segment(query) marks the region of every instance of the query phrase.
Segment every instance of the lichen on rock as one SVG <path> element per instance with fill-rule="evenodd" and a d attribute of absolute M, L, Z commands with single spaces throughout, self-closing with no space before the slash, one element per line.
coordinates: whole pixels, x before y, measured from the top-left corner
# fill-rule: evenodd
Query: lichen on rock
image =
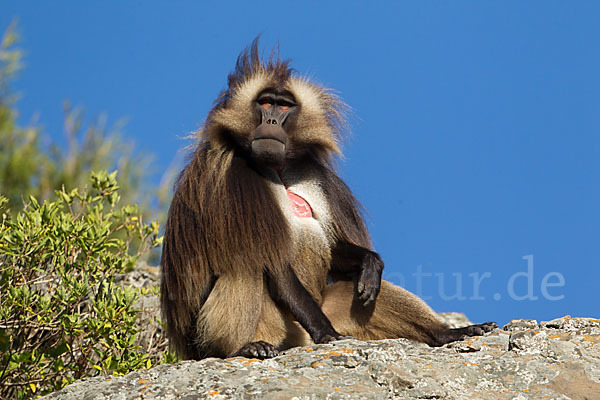
<path fill-rule="evenodd" d="M 432 399 L 600 399 L 600 321 L 588 318 L 565 317 L 541 323 L 531 320 L 516 320 L 484 336 L 471 338 L 436 348 L 404 339 L 362 342 L 354 340 L 345 340 L 323 345 L 291 349 L 276 358 L 262 361 L 242 358 L 220 359 L 211 358 L 200 361 L 186 361 L 173 365 L 166 364 L 118 377 L 84 379 L 48 396 L 49 399 L 209 398 L 213 399 L 244 398 L 276 399 L 286 398 L 309 399 L 381 398 Z M 468 324 L 467 320 L 452 313 L 441 317 L 454 324 Z"/>

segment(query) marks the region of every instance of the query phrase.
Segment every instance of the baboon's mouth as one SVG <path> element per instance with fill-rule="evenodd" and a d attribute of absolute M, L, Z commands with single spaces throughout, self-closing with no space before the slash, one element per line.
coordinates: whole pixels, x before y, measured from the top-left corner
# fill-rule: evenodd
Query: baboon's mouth
<path fill-rule="evenodd" d="M 254 146 L 255 143 L 265 141 L 273 141 L 279 143 L 284 147 L 285 147 L 285 143 L 277 138 L 265 137 L 261 137 L 263 138 L 258 138 L 254 139 L 252 145 Z"/>
<path fill-rule="evenodd" d="M 252 141 L 251 148 L 253 158 L 265 165 L 283 166 L 285 159 L 285 153 L 286 147 L 284 143 L 277 139 L 273 138 L 262 138 Z"/>

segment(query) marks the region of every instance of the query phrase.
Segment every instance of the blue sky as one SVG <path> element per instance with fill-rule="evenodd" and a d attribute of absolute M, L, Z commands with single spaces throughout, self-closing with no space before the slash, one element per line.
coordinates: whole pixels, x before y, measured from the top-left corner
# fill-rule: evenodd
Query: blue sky
<path fill-rule="evenodd" d="M 474 321 L 494 320 L 503 324 L 514 318 L 549 319 L 565 315 L 599 317 L 600 246 L 600 2 L 508 2 L 281 2 L 111 1 L 5 2 L 0 5 L 0 29 L 16 18 L 26 54 L 26 67 L 13 87 L 23 95 L 18 105 L 22 124 L 36 116 L 48 136 L 62 141 L 62 101 L 84 106 L 90 118 L 106 113 L 111 121 L 127 117 L 124 135 L 141 149 L 155 153 L 157 177 L 187 143 L 180 139 L 200 126 L 240 52 L 260 32 L 266 52 L 278 41 L 283 54 L 299 72 L 337 90 L 353 110 L 351 135 L 339 171 L 368 211 L 368 221 L 375 245 L 386 263 L 385 277 L 427 298 L 436 311 L 463 311 Z"/>

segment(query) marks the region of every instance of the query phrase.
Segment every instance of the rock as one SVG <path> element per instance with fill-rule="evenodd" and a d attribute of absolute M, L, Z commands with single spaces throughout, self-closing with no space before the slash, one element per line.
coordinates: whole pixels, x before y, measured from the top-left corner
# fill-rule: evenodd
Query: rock
<path fill-rule="evenodd" d="M 521 319 L 519 320 L 514 320 L 510 322 L 503 327 L 503 330 L 508 331 L 520 331 L 533 329 L 538 326 L 537 320 Z"/>
<path fill-rule="evenodd" d="M 264 361 L 241 358 L 186 361 L 173 365 L 166 364 L 117 377 L 96 377 L 82 380 L 46 397 L 50 399 L 119 399 L 142 398 L 171 399 L 179 398 L 312 399 L 388 398 L 431 399 L 600 399 L 600 322 L 594 319 L 566 317 L 552 321 L 539 323 L 529 320 L 517 320 L 482 337 L 474 337 L 437 348 L 403 339 L 363 342 L 351 340 L 288 350 L 281 356 Z"/>
<path fill-rule="evenodd" d="M 118 284 L 131 286 L 142 289 L 140 295 L 136 304 L 136 308 L 140 310 L 139 322 L 140 330 L 136 338 L 134 345 L 139 346 L 151 355 L 152 362 L 157 363 L 160 359 L 160 354 L 168 348 L 168 343 L 166 335 L 160 322 L 160 300 L 158 295 L 158 291 L 160 280 L 160 267 L 148 265 L 144 263 L 140 263 L 135 265 L 132 271 L 122 274 L 117 275 L 115 280 Z"/>
<path fill-rule="evenodd" d="M 459 328 L 473 324 L 466 316 L 464 313 L 452 312 L 446 312 L 444 313 L 438 313 L 438 317 L 451 328 Z"/>

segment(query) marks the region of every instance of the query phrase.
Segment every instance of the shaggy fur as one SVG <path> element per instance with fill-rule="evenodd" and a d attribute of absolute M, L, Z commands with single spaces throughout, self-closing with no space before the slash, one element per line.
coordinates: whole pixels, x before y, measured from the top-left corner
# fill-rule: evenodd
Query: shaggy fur
<path fill-rule="evenodd" d="M 402 289 L 384 281 L 376 302 L 365 307 L 358 294 L 368 279 L 360 278 L 367 272 L 378 291 L 383 264 L 372 246 L 357 200 L 332 168 L 332 157 L 338 154 L 345 106 L 332 92 L 295 75 L 287 63 L 274 52 L 266 62 L 261 62 L 256 41 L 238 57 L 235 70 L 228 76 L 228 88 L 220 94 L 199 133 L 199 144 L 178 179 L 166 226 L 162 258 L 161 302 L 171 345 L 184 359 L 198 359 L 209 356 L 228 357 L 250 343 L 268 343 L 279 349 L 309 343 L 332 326 L 337 333 L 363 339 L 407 337 L 434 345 L 458 339 L 469 332 L 448 329 L 424 302 Z M 300 112 L 286 128 L 289 138 L 285 151 L 285 167 L 279 171 L 257 164 L 249 155 L 252 132 L 261 121 L 255 110 L 258 95 L 270 88 L 289 91 L 294 97 Z M 299 218 L 293 214 L 286 191 L 292 191 L 306 200 L 312 209 L 313 218 Z"/>

